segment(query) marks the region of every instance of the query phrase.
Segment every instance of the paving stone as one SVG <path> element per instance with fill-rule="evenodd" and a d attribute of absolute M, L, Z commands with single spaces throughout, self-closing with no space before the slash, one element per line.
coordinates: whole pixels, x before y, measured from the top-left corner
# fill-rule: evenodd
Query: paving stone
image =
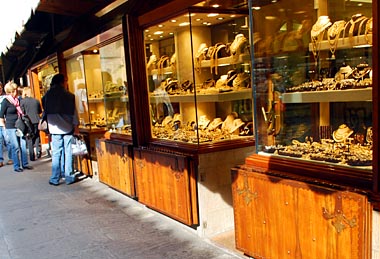
<path fill-rule="evenodd" d="M 0 167 L 0 259 L 64 259 L 68 258 L 93 259 L 163 259 L 221 259 L 248 258 L 240 254 L 221 248 L 206 239 L 198 238 L 195 230 L 188 227 L 146 207 L 135 200 L 116 191 L 101 183 L 89 178 L 71 185 L 50 186 L 48 182 L 51 168 L 51 160 L 43 159 L 31 163 L 35 170 L 14 173 L 11 166 Z"/>

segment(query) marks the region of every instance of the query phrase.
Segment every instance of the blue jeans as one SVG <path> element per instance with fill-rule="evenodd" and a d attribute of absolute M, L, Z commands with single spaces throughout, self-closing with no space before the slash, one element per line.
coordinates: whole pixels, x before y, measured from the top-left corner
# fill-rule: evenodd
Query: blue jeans
<path fill-rule="evenodd" d="M 12 159 L 11 147 L 8 136 L 7 135 L 6 131 L 4 127 L 0 127 L 0 162 L 4 162 L 4 158 L 3 149 L 5 146 L 8 152 L 8 159 Z"/>
<path fill-rule="evenodd" d="M 8 156 L 8 160 L 11 160 L 12 158 L 12 150 L 10 141 L 5 129 L 6 128 L 1 127 L 3 140 L 3 144 L 5 144 L 1 147 L 3 148 L 5 146 L 7 150 Z"/>
<path fill-rule="evenodd" d="M 11 151 L 11 155 L 12 157 L 14 170 L 20 169 L 22 165 L 22 167 L 28 166 L 28 161 L 26 144 L 26 140 L 23 138 L 17 137 L 15 128 L 11 128 L 13 129 L 6 129 L 6 133 L 9 140 Z M 19 159 L 20 157 L 20 152 L 21 154 L 21 165 Z"/>
<path fill-rule="evenodd" d="M 65 135 L 55 134 L 51 134 L 52 146 L 52 174 L 50 178 L 50 183 L 58 184 L 63 174 L 62 170 L 64 170 L 65 181 L 67 185 L 68 184 L 72 183 L 76 180 L 73 174 L 73 162 L 71 145 L 73 136 L 71 134 Z"/>

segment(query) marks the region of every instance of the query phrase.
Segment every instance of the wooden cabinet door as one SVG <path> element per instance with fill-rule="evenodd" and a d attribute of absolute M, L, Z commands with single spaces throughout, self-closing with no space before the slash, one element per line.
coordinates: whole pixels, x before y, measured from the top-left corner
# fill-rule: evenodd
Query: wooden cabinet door
<path fill-rule="evenodd" d="M 140 202 L 158 211 L 188 225 L 192 225 L 197 223 L 197 214 L 195 182 L 195 174 L 190 165 L 187 157 L 173 154 L 154 151 L 142 150 L 135 150 L 134 162 L 136 185 L 136 191 L 139 202 Z"/>
<path fill-rule="evenodd" d="M 104 183 L 117 190 L 131 197 L 135 197 L 134 177 L 132 165 L 132 150 L 130 146 L 126 144 L 108 141 L 106 140 L 99 140 L 97 144 L 97 152 L 99 172 L 99 180 Z"/>
<path fill-rule="evenodd" d="M 267 175 L 241 169 L 232 169 L 234 215 L 235 219 L 236 245 L 238 249 L 255 258 L 273 258 L 318 259 L 322 258 L 337 259 L 358 259 L 369 258 L 370 237 L 369 230 L 371 209 L 366 196 L 351 192 L 332 189 Z"/>
<path fill-rule="evenodd" d="M 98 167 L 99 181 L 104 183 L 108 185 L 109 183 L 109 163 L 108 154 L 106 146 L 106 141 L 101 139 L 96 142 L 96 147 L 98 162 Z"/>

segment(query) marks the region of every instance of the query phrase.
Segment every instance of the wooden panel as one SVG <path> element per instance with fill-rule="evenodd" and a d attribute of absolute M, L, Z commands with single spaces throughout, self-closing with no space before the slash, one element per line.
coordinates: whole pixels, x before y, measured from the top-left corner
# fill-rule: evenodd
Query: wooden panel
<path fill-rule="evenodd" d="M 106 184 L 114 189 L 119 191 L 131 197 L 135 197 L 134 176 L 132 166 L 132 152 L 130 152 L 131 148 L 127 145 L 122 143 L 116 143 L 108 141 L 102 139 L 97 141 L 97 154 L 98 158 L 99 178 L 100 181 Z"/>
<path fill-rule="evenodd" d="M 96 148 L 98 160 L 99 180 L 101 182 L 106 183 L 104 184 L 109 184 L 109 182 L 108 178 L 109 174 L 107 173 L 109 169 L 108 164 L 109 163 L 108 154 L 106 151 L 106 142 L 103 140 L 100 140 L 96 141 Z"/>
<path fill-rule="evenodd" d="M 134 162 L 136 185 L 136 193 L 140 202 L 158 211 L 188 225 L 198 224 L 198 220 L 197 214 L 195 182 L 195 174 L 186 156 L 177 155 L 154 151 L 140 150 L 135 150 Z"/>
<path fill-rule="evenodd" d="M 91 161 L 87 155 L 85 156 L 76 156 L 74 159 L 74 169 L 81 172 L 86 175 L 89 176 L 93 176 L 93 173 Z"/>
<path fill-rule="evenodd" d="M 371 209 L 366 197 L 355 193 L 324 188 L 295 181 L 239 169 L 232 169 L 234 213 L 235 220 L 236 244 L 238 249 L 255 258 L 281 258 L 314 259 L 326 258 L 335 259 L 360 259 L 369 258 L 370 236 L 370 217 Z"/>

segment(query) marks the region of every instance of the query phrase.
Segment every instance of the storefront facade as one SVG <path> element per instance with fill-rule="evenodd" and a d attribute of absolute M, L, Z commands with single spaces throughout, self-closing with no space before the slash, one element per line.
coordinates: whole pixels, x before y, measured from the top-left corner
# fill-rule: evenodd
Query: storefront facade
<path fill-rule="evenodd" d="M 295 0 L 273 1 L 189 1 L 177 0 L 151 6 L 133 1 L 116 8 L 114 12 L 122 15 L 84 41 L 73 44 L 63 44 L 56 51 L 60 72 L 66 73 L 69 89 L 76 94 L 81 118 L 81 133 L 85 135 L 91 151 L 90 156 L 78 161 L 81 170 L 122 193 L 192 228 L 202 237 L 213 238 L 226 233 L 236 241 L 236 248 L 253 258 L 379 258 L 379 230 L 378 121 L 378 13 L 377 1 L 302 1 Z M 31 78 L 40 79 L 41 66 L 55 63 L 49 58 L 46 63 L 38 62 L 28 70 Z"/>

